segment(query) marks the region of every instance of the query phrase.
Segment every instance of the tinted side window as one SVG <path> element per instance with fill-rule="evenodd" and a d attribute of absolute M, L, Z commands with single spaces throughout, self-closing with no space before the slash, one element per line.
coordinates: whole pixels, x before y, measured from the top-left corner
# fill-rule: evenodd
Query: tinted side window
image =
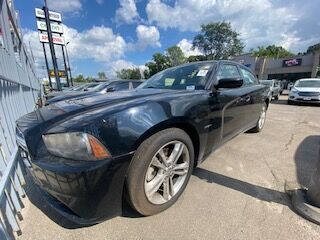
<path fill-rule="evenodd" d="M 228 64 L 225 64 L 221 65 L 218 71 L 217 76 L 217 80 L 219 80 L 225 78 L 239 78 L 241 77 L 237 67 L 234 65 Z"/>
<path fill-rule="evenodd" d="M 115 91 L 119 91 L 128 90 L 129 88 L 129 82 L 124 83 L 116 84 L 114 87 Z"/>
<path fill-rule="evenodd" d="M 133 88 L 139 87 L 138 86 L 142 83 L 140 82 L 132 82 Z"/>
<path fill-rule="evenodd" d="M 257 83 L 257 79 L 255 77 L 252 73 L 242 68 L 240 68 L 240 69 L 242 73 L 244 78 L 243 81 L 244 79 L 244 84 L 247 85 L 252 85 Z"/>

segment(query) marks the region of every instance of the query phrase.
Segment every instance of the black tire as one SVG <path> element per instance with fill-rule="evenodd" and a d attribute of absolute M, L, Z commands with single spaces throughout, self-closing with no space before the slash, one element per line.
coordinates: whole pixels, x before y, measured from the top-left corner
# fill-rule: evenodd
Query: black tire
<path fill-rule="evenodd" d="M 256 126 L 248 131 L 248 132 L 253 133 L 257 133 L 261 132 L 264 126 L 265 122 L 265 121 L 264 119 L 263 123 L 261 127 L 259 123 L 262 116 L 262 115 L 261 113 L 259 120 L 257 121 Z M 265 118 L 266 120 L 267 105 L 265 102 L 263 105 L 263 108 L 265 112 Z"/>
<path fill-rule="evenodd" d="M 288 105 L 293 105 L 294 104 L 293 101 L 289 100 L 287 101 Z"/>
<path fill-rule="evenodd" d="M 127 179 L 127 186 L 129 198 L 132 207 L 141 214 L 145 216 L 153 215 L 164 211 L 175 203 L 186 187 L 192 173 L 194 162 L 194 148 L 191 140 L 187 133 L 180 129 L 176 128 L 170 128 L 161 131 L 153 135 L 144 141 L 138 148 L 129 167 Z M 189 167 L 187 175 L 183 184 L 177 193 L 168 201 L 162 204 L 154 204 L 149 201 L 145 193 L 145 177 L 150 163 L 153 157 L 161 147 L 173 141 L 179 141 L 185 144 L 189 153 Z"/>
<path fill-rule="evenodd" d="M 279 95 L 277 95 L 276 97 L 275 95 L 275 100 L 279 100 Z"/>

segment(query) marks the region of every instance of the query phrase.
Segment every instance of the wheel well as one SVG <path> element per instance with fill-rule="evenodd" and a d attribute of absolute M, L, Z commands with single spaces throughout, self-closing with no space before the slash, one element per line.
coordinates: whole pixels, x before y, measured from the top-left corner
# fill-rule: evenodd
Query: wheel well
<path fill-rule="evenodd" d="M 135 149 L 137 149 L 142 142 L 154 134 L 165 129 L 172 128 L 177 128 L 181 129 L 186 132 L 189 136 L 193 144 L 194 150 L 195 161 L 194 162 L 196 167 L 198 160 L 200 146 L 200 142 L 199 135 L 196 129 L 192 124 L 185 122 L 181 121 L 172 123 L 174 122 L 165 121 L 165 122 L 160 123 L 147 131 L 139 138 L 135 145 Z"/>

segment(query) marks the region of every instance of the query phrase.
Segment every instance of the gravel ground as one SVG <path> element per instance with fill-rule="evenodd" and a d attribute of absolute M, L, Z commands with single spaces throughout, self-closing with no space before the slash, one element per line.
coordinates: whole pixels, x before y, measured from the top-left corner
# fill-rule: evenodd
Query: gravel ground
<path fill-rule="evenodd" d="M 24 219 L 21 223 L 22 235 L 16 238 L 20 240 L 91 240 L 114 239 L 277 239 L 320 239 L 320 227 L 305 220 L 298 216 L 291 210 L 289 201 L 284 191 L 284 181 L 293 181 L 307 186 L 315 165 L 320 159 L 319 153 L 320 143 L 320 107 L 314 106 L 290 106 L 286 104 L 286 96 L 281 96 L 280 100 L 273 103 L 269 107 L 266 124 L 262 133 L 256 134 L 242 134 L 232 140 L 210 156 L 200 167 L 195 170 L 185 192 L 175 205 L 163 213 L 149 217 L 117 217 L 97 225 L 85 228 L 67 229 L 60 226 L 48 217 L 30 202 L 26 201 L 23 213 Z"/>

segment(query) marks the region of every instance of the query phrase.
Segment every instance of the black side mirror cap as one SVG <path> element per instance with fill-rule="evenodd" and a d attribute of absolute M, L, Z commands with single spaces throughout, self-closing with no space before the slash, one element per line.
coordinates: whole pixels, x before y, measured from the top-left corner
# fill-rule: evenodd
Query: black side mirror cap
<path fill-rule="evenodd" d="M 112 88 L 108 88 L 107 91 L 108 92 L 114 92 L 115 90 L 115 89 L 111 87 Z"/>
<path fill-rule="evenodd" d="M 216 89 L 225 88 L 238 88 L 242 86 L 243 84 L 243 79 L 241 78 L 223 78 L 222 80 L 221 78 L 215 86 Z"/>

